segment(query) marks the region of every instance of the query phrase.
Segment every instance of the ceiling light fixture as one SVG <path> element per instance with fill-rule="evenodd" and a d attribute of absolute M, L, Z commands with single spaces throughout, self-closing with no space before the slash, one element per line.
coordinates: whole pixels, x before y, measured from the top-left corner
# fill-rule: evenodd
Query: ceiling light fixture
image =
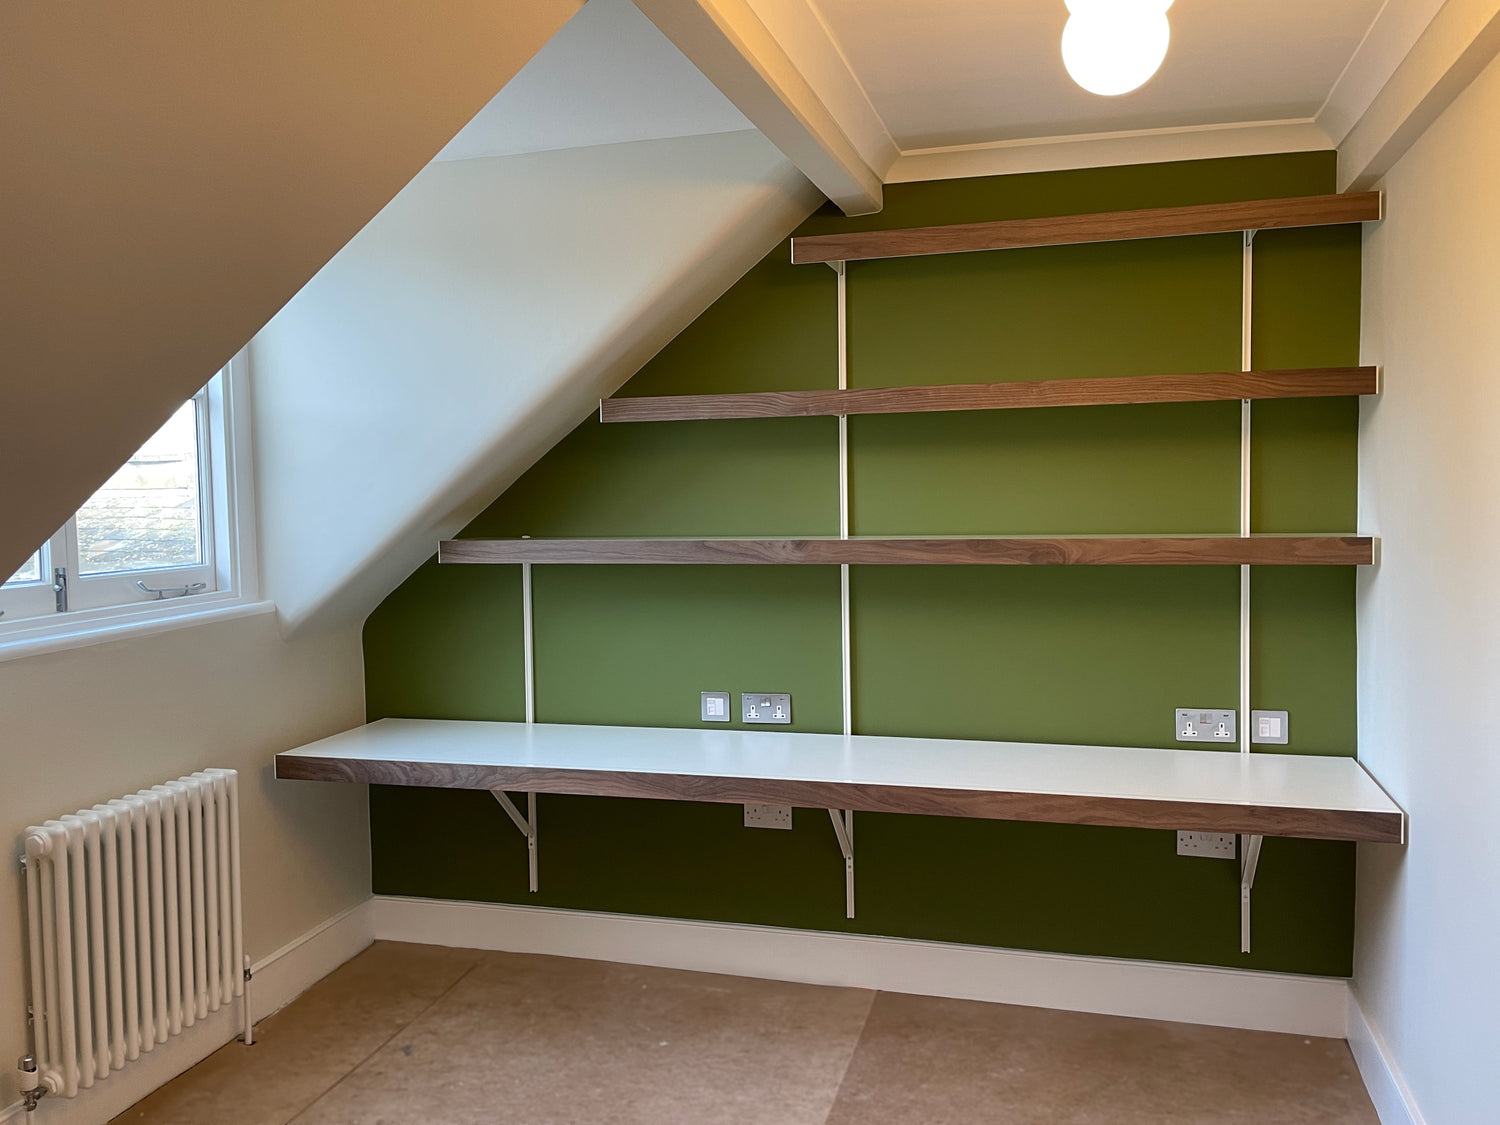
<path fill-rule="evenodd" d="M 1070 15 L 1061 40 L 1062 59 L 1071 77 L 1082 88 L 1097 95 L 1116 96 L 1136 90 L 1156 73 L 1166 54 L 1170 39 L 1170 27 L 1166 14 L 1174 0 L 1065 0 Z"/>

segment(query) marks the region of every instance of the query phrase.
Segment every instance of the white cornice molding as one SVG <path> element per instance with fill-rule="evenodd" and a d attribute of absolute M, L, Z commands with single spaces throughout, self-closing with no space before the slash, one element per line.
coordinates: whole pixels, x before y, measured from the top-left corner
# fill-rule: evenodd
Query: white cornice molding
<path fill-rule="evenodd" d="M 869 132 L 868 120 L 847 122 L 838 116 L 863 99 L 848 95 L 848 82 L 857 86 L 851 73 L 846 83 L 821 85 L 843 85 L 835 109 L 800 67 L 823 72 L 842 56 L 830 41 L 823 50 L 804 41 L 792 51 L 773 34 L 749 0 L 636 0 L 637 6 L 804 175 L 848 215 L 877 213 L 882 207 L 883 169 L 875 168 L 852 136 Z M 804 30 L 823 26 L 811 11 L 802 19 L 787 19 L 791 0 L 767 6 L 781 15 L 772 22 Z"/>
<path fill-rule="evenodd" d="M 1310 118 L 1014 139 L 981 144 L 905 150 L 886 177 L 888 183 L 934 180 L 1303 151 L 1329 150 L 1335 147 L 1328 135 Z"/>
<path fill-rule="evenodd" d="M 1339 190 L 1361 190 L 1376 182 L 1500 51 L 1500 0 L 1447 0 L 1339 144 Z"/>

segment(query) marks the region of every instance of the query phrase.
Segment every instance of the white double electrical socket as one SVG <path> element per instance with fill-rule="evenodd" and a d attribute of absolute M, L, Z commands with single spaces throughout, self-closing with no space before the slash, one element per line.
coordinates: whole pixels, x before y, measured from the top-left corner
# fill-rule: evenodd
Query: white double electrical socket
<path fill-rule="evenodd" d="M 790 724 L 792 720 L 791 715 L 791 698 L 789 694 L 766 693 L 742 693 L 742 722 L 756 724 Z"/>
<path fill-rule="evenodd" d="M 1180 742 L 1234 743 L 1236 739 L 1236 712 L 1231 710 L 1176 709 L 1175 714 L 1176 730 L 1175 739 Z"/>
<path fill-rule="evenodd" d="M 792 807 L 760 804 L 744 804 L 744 826 L 748 828 L 763 828 L 789 830 L 793 828 L 792 815 Z"/>
<path fill-rule="evenodd" d="M 1233 859 L 1236 855 L 1236 836 L 1232 834 L 1209 832 L 1177 831 L 1176 836 L 1176 853 L 1180 856 L 1189 856 Z"/>

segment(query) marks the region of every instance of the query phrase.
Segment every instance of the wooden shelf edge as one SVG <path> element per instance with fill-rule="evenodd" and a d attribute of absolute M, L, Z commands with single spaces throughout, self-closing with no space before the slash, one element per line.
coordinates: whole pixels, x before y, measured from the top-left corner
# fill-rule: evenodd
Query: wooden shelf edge
<path fill-rule="evenodd" d="M 1082 406 L 1368 395 L 1378 393 L 1378 368 L 1367 366 L 1132 376 L 1062 380 L 882 388 L 609 398 L 600 401 L 601 422 L 630 422 L 825 416 L 1017 409 Z"/>
<path fill-rule="evenodd" d="M 444 564 L 512 564 L 517 563 L 639 565 L 1137 565 L 1372 565 L 1376 543 L 1371 537 L 1327 535 L 1258 535 L 1245 538 L 1230 536 L 989 537 L 805 539 L 466 539 L 442 541 L 438 561 Z"/>
<path fill-rule="evenodd" d="M 1071 824 L 1232 832 L 1289 837 L 1400 843 L 1404 837 L 1404 814 L 1397 812 L 1224 804 L 1215 802 L 860 784 L 775 778 L 740 777 L 418 761 L 344 759 L 336 756 L 277 754 L 274 769 L 277 779 L 368 783 L 442 788 L 503 789 L 559 794 L 730 803 L 789 804 L 793 806 Z"/>
<path fill-rule="evenodd" d="M 801 264 L 1062 245 L 1216 233 L 1345 224 L 1380 220 L 1383 200 L 1377 191 L 1008 220 L 954 225 L 801 237 L 792 239 L 792 263 Z"/>

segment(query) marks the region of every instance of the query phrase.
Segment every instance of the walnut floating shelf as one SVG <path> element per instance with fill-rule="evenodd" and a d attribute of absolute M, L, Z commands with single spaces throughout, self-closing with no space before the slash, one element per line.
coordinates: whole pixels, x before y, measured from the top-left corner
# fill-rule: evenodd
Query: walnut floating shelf
<path fill-rule="evenodd" d="M 793 264 L 859 260 L 1245 231 L 1350 224 L 1381 219 L 1381 193 L 1367 192 L 1020 219 L 942 226 L 801 237 L 792 239 Z"/>
<path fill-rule="evenodd" d="M 602 422 L 623 422 L 818 416 L 990 410 L 1053 407 L 1360 395 L 1375 394 L 1379 387 L 1376 367 L 1346 367 L 1052 380 L 959 385 L 612 398 L 601 400 L 600 417 Z"/>
<path fill-rule="evenodd" d="M 977 537 L 973 538 L 645 539 L 462 539 L 441 542 L 438 562 L 448 564 L 679 564 L 1038 565 L 1367 565 L 1373 562 L 1374 542 L 1370 537 L 1326 535 L 1257 535 L 1246 538 L 1234 536 Z"/>

